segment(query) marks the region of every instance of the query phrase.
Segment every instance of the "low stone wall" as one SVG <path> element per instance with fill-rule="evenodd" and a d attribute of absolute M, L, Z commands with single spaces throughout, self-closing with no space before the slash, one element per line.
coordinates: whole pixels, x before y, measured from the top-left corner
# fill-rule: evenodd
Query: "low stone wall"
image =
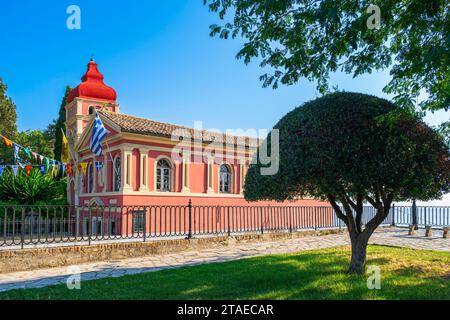
<path fill-rule="evenodd" d="M 219 246 L 228 246 L 244 242 L 252 242 L 273 241 L 277 240 L 299 238 L 307 236 L 316 236 L 339 233 L 344 231 L 336 230 L 324 230 L 322 231 L 307 231 L 291 233 L 273 233 L 261 235 L 242 235 L 231 237 L 222 237 L 202 238 L 187 240 L 167 240 L 148 242 L 116 243 L 86 246 L 61 247 L 18 250 L 0 251 L 0 273 L 5 273 L 66 266 L 87 263 L 105 261 L 111 261 L 132 258 L 194 250 L 205 248 L 213 248 Z"/>

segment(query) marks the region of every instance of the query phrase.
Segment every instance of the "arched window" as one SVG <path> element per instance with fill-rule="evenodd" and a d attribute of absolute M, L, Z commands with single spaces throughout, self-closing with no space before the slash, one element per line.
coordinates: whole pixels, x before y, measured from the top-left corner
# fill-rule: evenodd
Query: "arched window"
<path fill-rule="evenodd" d="M 120 157 L 116 157 L 114 161 L 113 170 L 113 191 L 117 192 L 120 191 L 121 187 L 121 159 Z"/>
<path fill-rule="evenodd" d="M 232 181 L 231 177 L 231 168 L 227 165 L 224 164 L 220 166 L 220 185 L 219 185 L 221 194 L 222 193 L 231 193 L 231 185 Z"/>
<path fill-rule="evenodd" d="M 87 191 L 88 193 L 92 193 L 93 192 L 94 184 L 94 169 L 92 163 L 88 165 L 88 170 L 87 187 Z"/>
<path fill-rule="evenodd" d="M 172 174 L 172 167 L 169 161 L 165 159 L 162 159 L 157 162 L 156 175 L 156 189 L 157 191 L 166 192 L 170 192 L 172 188 L 171 184 Z"/>

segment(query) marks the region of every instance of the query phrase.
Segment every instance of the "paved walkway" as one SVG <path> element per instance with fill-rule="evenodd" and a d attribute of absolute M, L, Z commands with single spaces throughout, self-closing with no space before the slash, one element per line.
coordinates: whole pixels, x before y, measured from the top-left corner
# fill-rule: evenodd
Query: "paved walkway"
<path fill-rule="evenodd" d="M 163 269 L 180 267 L 190 265 L 228 261 L 269 254 L 289 253 L 307 250 L 326 248 L 345 245 L 349 245 L 348 235 L 344 234 L 336 234 L 317 237 L 308 237 L 295 239 L 254 243 L 242 243 L 225 247 L 217 247 L 195 251 L 190 251 L 117 261 L 92 263 L 69 267 L 64 267 L 6 274 L 0 274 L 0 292 L 16 289 L 39 288 L 57 284 L 65 284 L 70 276 L 80 274 L 81 280 L 86 281 L 110 277 L 120 277 L 126 275 L 157 271 Z M 450 252 L 450 239 L 442 239 L 442 232 L 436 231 L 433 238 L 424 238 L 424 231 L 420 231 L 418 236 L 407 236 L 407 229 L 382 229 L 374 234 L 371 240 L 371 244 L 377 244 L 418 249 L 424 249 L 444 251 Z"/>

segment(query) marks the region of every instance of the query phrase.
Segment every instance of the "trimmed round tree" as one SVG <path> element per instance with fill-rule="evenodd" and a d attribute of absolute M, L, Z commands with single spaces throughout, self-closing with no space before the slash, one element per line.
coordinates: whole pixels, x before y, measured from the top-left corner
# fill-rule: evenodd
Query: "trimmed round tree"
<path fill-rule="evenodd" d="M 289 113 L 273 127 L 279 131 L 279 169 L 274 175 L 265 175 L 264 166 L 257 159 L 261 148 L 267 148 L 262 155 L 270 154 L 272 149 L 271 133 L 259 149 L 250 167 L 246 178 L 244 194 L 248 201 L 269 200 L 283 201 L 299 199 L 307 196 L 329 201 L 338 216 L 347 226 L 352 244 L 351 272 L 363 273 L 365 269 L 367 244 L 370 237 L 376 229 L 387 217 L 394 201 L 403 201 L 412 199 L 425 200 L 437 199 L 450 190 L 450 156 L 448 147 L 439 133 L 425 124 L 418 116 L 407 112 L 387 100 L 364 94 L 343 92 L 330 94 L 315 100 L 308 102 Z M 364 226 L 362 222 L 364 203 L 369 203 L 376 208 L 376 216 Z"/>

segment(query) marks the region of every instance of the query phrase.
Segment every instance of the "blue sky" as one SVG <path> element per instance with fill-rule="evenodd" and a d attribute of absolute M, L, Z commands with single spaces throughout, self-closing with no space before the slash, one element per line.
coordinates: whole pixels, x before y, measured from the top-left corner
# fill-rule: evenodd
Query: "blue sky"
<path fill-rule="evenodd" d="M 37 1 L 16 0 L 2 2 L 0 9 L 0 24 L 2 47 L 0 51 L 0 75 L 9 87 L 8 93 L 17 105 L 19 130 L 43 129 L 56 117 L 66 84 L 77 86 L 93 53 L 107 84 L 113 86 L 118 91 L 118 99 L 123 113 L 192 127 L 195 121 L 203 121 L 204 129 L 269 129 L 286 113 L 302 103 L 318 96 L 314 84 L 303 81 L 292 87 L 282 87 L 277 90 L 262 88 L 258 78 L 263 72 L 255 62 L 248 66 L 234 58 L 242 43 L 240 40 L 222 40 L 209 37 L 209 25 L 218 22 L 218 17 L 207 10 L 200 0 L 151 1 L 147 0 L 118 1 L 104 0 L 43 0 Z M 331 85 L 338 85 L 339 89 L 373 94 L 386 97 L 382 92 L 382 88 L 389 80 L 388 71 L 352 79 L 351 75 L 337 74 L 332 77 Z M 66 26 L 66 8 L 73 3 L 81 8 L 82 30 L 68 30 Z M 449 117 L 442 112 L 426 117 L 430 124 L 436 125 Z M 450 203 L 448 196 L 446 204 Z"/>
<path fill-rule="evenodd" d="M 86 65 L 93 54 L 105 78 L 106 83 L 117 89 L 119 102 L 123 113 L 189 126 L 193 126 L 195 121 L 202 120 L 205 129 L 270 128 L 286 113 L 300 104 L 317 96 L 315 85 L 304 81 L 290 87 L 282 87 L 277 90 L 262 87 L 258 77 L 263 73 L 256 62 L 248 66 L 234 57 L 243 42 L 239 40 L 223 40 L 209 37 L 209 25 L 218 22 L 218 17 L 207 9 L 200 0 L 149 1 L 145 0 L 121 1 L 99 0 L 50 0 L 34 1 L 16 0 L 1 3 L 0 26 L 3 47 L 0 51 L 0 75 L 9 87 L 8 93 L 14 100 L 18 109 L 19 130 L 43 129 L 56 117 L 66 83 L 76 87 L 86 69 Z M 388 71 L 352 79 L 351 75 L 341 74 L 334 75 L 331 84 L 348 91 L 357 91 L 383 96 L 382 89 L 389 79 Z M 81 8 L 81 30 L 68 30 L 66 26 L 66 8 L 74 3 Z M 428 118 L 432 124 L 437 124 L 449 115 L 441 113 Z"/>

